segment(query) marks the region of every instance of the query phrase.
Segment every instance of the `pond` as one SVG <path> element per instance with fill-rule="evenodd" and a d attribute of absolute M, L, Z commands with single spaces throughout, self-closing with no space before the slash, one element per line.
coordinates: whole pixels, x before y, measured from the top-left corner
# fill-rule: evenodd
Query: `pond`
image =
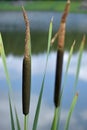
<path fill-rule="evenodd" d="M 24 23 L 22 17 L 21 12 L 10 12 L 5 12 L 0 14 L 1 17 L 3 13 L 2 22 L 0 18 L 0 31 L 1 29 L 4 45 L 4 46 L 7 58 L 7 64 L 11 81 L 13 89 L 14 95 L 14 99 L 17 110 L 22 127 L 23 129 L 23 124 L 22 105 L 21 101 L 22 91 L 22 65 L 24 49 L 24 39 L 25 35 L 24 30 Z M 62 13 L 50 12 L 41 13 L 39 12 L 30 12 L 31 35 L 32 47 L 32 75 L 31 92 L 30 113 L 29 124 L 30 130 L 32 127 L 32 123 L 33 123 L 36 106 L 41 86 L 46 59 L 46 54 L 47 42 L 48 32 L 49 22 L 52 16 L 54 16 L 54 26 L 53 33 L 54 35 L 57 30 L 59 25 L 61 14 Z M 76 40 L 76 43 L 73 56 L 72 57 L 70 65 L 68 74 L 67 81 L 63 97 L 61 116 L 60 126 L 60 130 L 63 130 L 72 99 L 73 95 L 73 87 L 75 79 L 76 70 L 78 57 L 79 55 L 78 48 L 79 48 L 84 32 L 87 36 L 87 25 L 86 27 L 87 21 L 87 17 L 86 15 L 74 14 L 70 14 L 68 18 L 67 25 L 67 29 L 65 43 L 64 61 L 63 68 L 63 73 L 62 80 L 64 77 L 64 75 L 70 48 L 74 40 Z M 56 55 L 56 48 L 57 44 L 55 41 L 55 45 L 52 48 L 49 57 L 47 69 L 42 103 L 40 115 L 38 126 L 38 130 L 44 129 L 46 130 L 50 129 L 52 120 L 53 118 L 54 106 L 53 99 L 54 87 L 55 77 Z M 81 65 L 79 79 L 77 87 L 77 91 L 79 94 L 78 101 L 73 114 L 70 125 L 70 130 L 86 130 L 87 126 L 87 105 L 86 101 L 87 97 L 87 72 L 86 74 L 87 68 L 87 44 L 85 44 L 84 52 L 83 52 Z M 1 101 L 0 110 L 0 129 L 3 130 L 10 130 L 10 116 L 9 112 L 8 93 L 8 87 L 1 58 L 0 56 L 0 103 Z M 58 24 L 57 26 L 57 22 L 58 20 Z M 10 16 L 11 18 L 8 17 Z"/>

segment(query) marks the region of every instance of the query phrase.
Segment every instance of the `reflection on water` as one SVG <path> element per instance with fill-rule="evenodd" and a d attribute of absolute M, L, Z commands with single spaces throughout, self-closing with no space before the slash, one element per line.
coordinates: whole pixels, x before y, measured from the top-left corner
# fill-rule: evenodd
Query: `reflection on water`
<path fill-rule="evenodd" d="M 28 11 L 30 12 L 27 12 L 30 22 L 31 31 L 32 30 L 38 30 L 38 29 L 46 31 L 48 30 L 49 23 L 52 17 L 55 19 L 53 21 L 54 25 L 53 27 L 55 31 L 58 27 L 60 22 L 60 19 L 62 15 L 62 13 L 56 12 L 50 12 L 52 11 L 45 12 L 31 11 L 33 12 Z M 22 14 L 22 12 L 15 12 L 11 11 L 13 12 L 7 11 L 9 12 L 5 11 L 7 12 L 0 12 L 0 30 L 3 31 L 3 30 L 6 31 L 6 30 L 9 31 L 18 30 L 16 31 L 20 30 L 23 30 L 24 28 L 24 22 Z M 87 14 L 80 14 L 70 13 L 67 20 L 67 29 L 69 30 L 76 31 L 78 30 L 80 32 L 87 32 Z"/>
<path fill-rule="evenodd" d="M 4 32 L 2 33 L 3 41 L 6 53 L 6 55 L 12 54 L 16 56 L 22 56 L 24 51 L 24 40 L 25 34 L 22 30 L 21 32 Z M 38 30 L 36 31 L 31 31 L 31 38 L 32 48 L 32 52 L 33 54 L 37 54 L 46 52 L 47 45 L 48 33 L 49 32 L 46 32 Z M 78 47 L 79 47 L 82 40 L 82 38 L 84 34 L 83 32 L 74 31 L 70 32 L 67 31 L 66 33 L 65 44 L 65 50 L 69 51 L 72 44 L 74 40 L 76 40 L 76 44 L 75 47 L 74 52 L 77 52 L 78 51 Z M 55 52 L 57 45 L 57 39 L 54 45 L 53 44 L 52 50 L 54 50 Z M 85 48 L 83 49 L 87 50 L 87 44 L 85 44 Z M 54 34 L 56 32 L 53 32 L 53 36 Z M 86 34 L 87 36 L 87 33 Z M 86 41 L 87 43 L 87 40 Z"/>
<path fill-rule="evenodd" d="M 46 76 L 45 86 L 44 90 L 43 99 L 41 110 L 40 118 L 39 123 L 38 130 L 44 129 L 47 130 L 50 128 L 53 116 L 53 108 L 54 110 L 53 103 L 53 92 L 54 84 L 55 70 L 56 52 L 51 52 L 49 58 Z M 82 60 L 80 72 L 78 85 L 77 88 L 78 93 L 79 91 L 79 96 L 77 104 L 71 120 L 70 129 L 71 130 L 77 129 L 78 130 L 85 130 L 87 127 L 86 123 L 87 117 L 87 104 L 85 99 L 87 99 L 87 93 L 86 95 L 87 89 L 86 87 L 87 83 L 87 72 L 86 74 L 87 68 L 86 64 L 87 58 L 87 52 L 84 52 Z M 33 121 L 35 110 L 39 93 L 41 85 L 45 63 L 46 57 L 46 53 L 41 53 L 43 54 L 33 55 L 32 56 L 32 76 L 31 103 L 30 115 L 29 124 L 30 129 L 31 129 Z M 22 125 L 23 127 L 23 119 L 22 110 L 21 105 L 22 107 L 21 100 L 21 82 L 22 72 L 21 74 L 22 66 L 22 61 L 23 57 L 18 57 L 10 55 L 7 58 L 7 63 L 10 75 L 13 88 L 14 92 L 15 104 L 16 104 L 20 119 Z M 61 121 L 60 129 L 62 130 L 64 126 L 63 124 L 65 123 L 67 115 L 67 113 L 69 109 L 72 98 L 72 95 L 73 85 L 75 77 L 77 62 L 78 57 L 78 53 L 73 55 L 71 62 L 67 79 L 66 87 L 64 93 L 62 106 Z M 3 129 L 9 130 L 10 128 L 10 119 L 8 102 L 7 85 L 4 72 L 2 62 L 0 57 L 0 100 L 1 104 L 0 107 L 0 129 L 5 130 Z M 67 61 L 68 56 L 68 52 L 65 52 L 64 58 L 63 73 L 63 78 L 64 76 L 65 68 Z M 8 120 L 7 122 L 7 118 L 8 116 Z M 43 120 L 40 119 L 44 118 L 43 119 Z"/>

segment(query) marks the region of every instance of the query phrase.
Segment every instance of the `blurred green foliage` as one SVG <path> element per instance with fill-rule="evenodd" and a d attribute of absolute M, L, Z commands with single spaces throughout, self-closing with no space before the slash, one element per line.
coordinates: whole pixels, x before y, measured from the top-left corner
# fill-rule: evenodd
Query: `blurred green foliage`
<path fill-rule="evenodd" d="M 6 51 L 6 55 L 13 54 L 13 55 L 22 56 L 24 51 L 24 46 L 25 40 L 24 42 L 25 33 L 23 32 L 3 32 L 2 35 L 3 39 L 4 47 Z M 33 54 L 37 54 L 46 52 L 47 44 L 47 40 L 48 32 L 35 31 L 31 31 L 31 36 L 32 48 L 32 52 Z M 83 33 L 76 31 L 78 32 L 68 32 L 66 33 L 65 46 L 65 50 L 68 51 L 70 50 L 71 44 L 72 44 L 74 40 L 76 40 L 76 44 L 75 46 L 74 53 L 77 52 L 81 42 L 83 35 Z M 56 40 L 53 47 L 52 48 L 54 52 L 56 50 L 57 42 Z M 85 49 L 87 52 L 87 44 L 85 44 Z M 16 38 L 14 37 L 15 35 L 16 37 Z"/>

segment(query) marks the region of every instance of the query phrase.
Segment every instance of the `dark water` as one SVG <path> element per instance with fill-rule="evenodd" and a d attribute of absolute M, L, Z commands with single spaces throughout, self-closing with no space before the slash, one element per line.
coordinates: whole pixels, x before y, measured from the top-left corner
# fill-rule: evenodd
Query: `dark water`
<path fill-rule="evenodd" d="M 22 85 L 22 64 L 24 48 L 24 29 L 19 30 L 15 32 L 14 30 L 9 30 L 9 31 L 2 29 L 2 34 L 4 45 L 5 50 L 7 58 L 7 64 L 10 77 L 13 89 L 14 95 L 14 99 L 18 113 L 21 124 L 22 130 L 23 128 L 23 124 L 22 105 L 21 101 Z M 47 38 L 48 34 L 47 27 L 46 30 L 39 30 L 35 29 L 31 30 L 32 52 L 32 75 L 31 94 L 30 115 L 29 122 L 29 126 L 31 130 L 32 126 L 37 102 L 41 86 L 46 59 Z M 76 44 L 73 55 L 71 61 L 68 74 L 67 79 L 66 85 L 63 97 L 61 116 L 60 126 L 60 130 L 63 130 L 72 99 L 73 95 L 73 87 L 75 79 L 76 70 L 78 57 L 79 53 L 78 54 L 78 49 L 80 45 L 84 31 L 86 34 L 86 30 L 79 31 L 80 28 L 75 28 L 74 30 L 74 24 L 73 26 L 73 31 L 68 25 L 67 28 L 68 28 L 66 33 L 65 46 L 64 60 L 63 69 L 63 73 L 62 80 L 63 80 L 70 48 L 73 41 L 74 40 L 76 39 Z M 49 57 L 45 83 L 43 97 L 40 116 L 39 120 L 38 129 L 39 130 L 43 129 L 47 130 L 50 129 L 52 120 L 53 118 L 54 107 L 53 98 L 54 87 L 55 77 L 56 55 L 56 48 L 57 44 L 55 41 L 55 45 L 52 48 Z M 70 130 L 86 130 L 87 126 L 87 105 L 86 101 L 87 97 L 87 66 L 87 44 L 85 44 L 84 52 L 82 56 L 81 68 L 80 69 L 79 79 L 77 87 L 77 91 L 79 95 L 78 101 L 73 114 L 70 125 Z M 8 93 L 8 86 L 7 84 L 3 66 L 1 58 L 0 59 L 0 103 L 1 101 L 0 110 L 0 130 L 10 130 L 10 116 L 9 112 Z M 57 29 L 53 30 L 53 34 L 55 33 Z M 84 14 L 81 18 L 83 17 L 84 20 Z M 69 20 L 71 20 L 71 15 Z M 74 21 L 73 19 L 74 23 L 75 25 L 75 19 Z M 78 23 L 79 25 L 79 20 Z"/>

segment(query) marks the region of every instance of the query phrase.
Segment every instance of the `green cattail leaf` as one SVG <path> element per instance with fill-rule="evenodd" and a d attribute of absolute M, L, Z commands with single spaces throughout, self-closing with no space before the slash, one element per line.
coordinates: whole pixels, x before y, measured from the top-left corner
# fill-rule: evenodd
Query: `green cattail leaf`
<path fill-rule="evenodd" d="M 17 130 L 21 130 L 20 123 L 18 117 L 17 111 L 15 107 L 15 112 L 16 118 Z"/>
<path fill-rule="evenodd" d="M 11 129 L 14 130 L 15 130 L 14 117 L 13 118 L 12 106 L 10 96 L 9 94 L 9 102 L 10 112 L 11 124 Z"/>
<path fill-rule="evenodd" d="M 59 107 L 55 107 L 54 117 L 53 120 L 51 130 L 57 130 L 58 117 Z"/>
<path fill-rule="evenodd" d="M 74 88 L 75 90 L 78 82 L 78 80 L 80 69 L 82 57 L 84 47 L 85 39 L 85 35 L 84 35 L 79 49 L 79 54 L 77 66 L 76 72 L 76 76 L 74 84 Z"/>
<path fill-rule="evenodd" d="M 61 95 L 60 95 L 62 99 L 62 97 L 65 86 L 67 78 L 69 66 L 70 65 L 71 57 L 72 57 L 75 44 L 75 41 L 74 41 L 71 47 L 69 54 L 67 63 L 65 72 L 64 77 L 63 85 L 62 86 Z"/>
<path fill-rule="evenodd" d="M 24 115 L 24 130 L 28 130 L 28 115 Z"/>
<path fill-rule="evenodd" d="M 73 99 L 70 109 L 68 115 L 65 126 L 65 130 L 68 130 L 69 128 L 70 120 L 73 112 L 76 104 L 77 102 L 78 97 L 78 93 L 77 92 Z"/>
<path fill-rule="evenodd" d="M 48 58 L 50 50 L 50 46 L 52 34 L 52 26 L 53 20 L 51 20 L 49 28 L 49 32 L 48 41 L 47 53 L 47 57 L 46 62 L 44 74 L 41 87 L 40 93 L 37 106 L 35 115 L 33 125 L 33 129 L 31 130 L 36 130 L 37 128 L 37 127 L 39 116 L 41 104 L 43 91 L 45 79 L 46 72 L 48 60 Z"/>
<path fill-rule="evenodd" d="M 1 34 L 0 32 L 0 52 L 3 63 L 4 68 L 7 82 L 8 83 L 9 91 L 9 100 L 10 112 L 11 120 L 12 124 L 11 122 L 12 126 L 12 130 L 14 130 L 14 123 L 12 109 L 12 105 L 11 101 L 13 98 L 12 88 L 10 79 L 7 67 L 6 59 L 5 52 L 2 39 Z M 16 109 L 14 105 L 15 111 Z"/>
<path fill-rule="evenodd" d="M 10 93 L 11 95 L 12 88 L 9 76 L 7 66 L 5 53 L 2 39 L 1 32 L 0 34 L 0 52 L 2 59 L 5 72 L 6 78 L 9 88 Z"/>
<path fill-rule="evenodd" d="M 47 52 L 47 56 L 46 63 L 44 74 L 45 76 L 47 66 L 49 53 L 50 51 L 51 41 L 52 33 L 53 21 L 53 17 L 52 17 L 49 27 L 48 42 Z"/>

